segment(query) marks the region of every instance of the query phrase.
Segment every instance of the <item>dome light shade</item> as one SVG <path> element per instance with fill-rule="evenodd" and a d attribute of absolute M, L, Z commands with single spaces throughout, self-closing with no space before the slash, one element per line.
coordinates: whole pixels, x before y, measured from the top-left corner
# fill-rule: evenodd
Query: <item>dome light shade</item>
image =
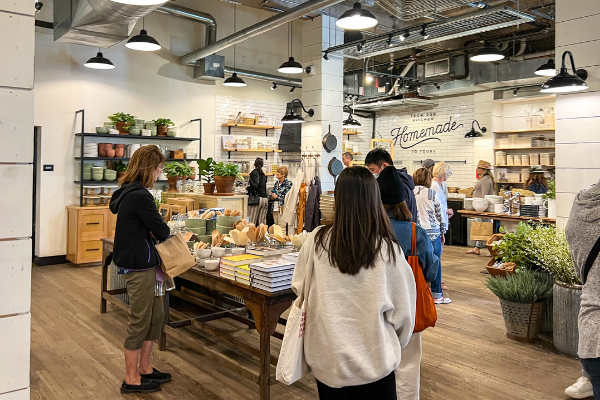
<path fill-rule="evenodd" d="M 286 115 L 282 118 L 280 122 L 285 124 L 300 123 L 304 123 L 305 121 L 303 117 L 295 114 L 295 113 L 290 114 L 292 115 Z"/>
<path fill-rule="evenodd" d="M 98 52 L 96 56 L 89 59 L 84 65 L 85 67 L 93 69 L 114 69 L 115 67 L 114 65 L 109 59 L 105 58 L 101 52 Z"/>
<path fill-rule="evenodd" d="M 471 61 L 478 62 L 488 62 L 497 61 L 501 60 L 505 58 L 504 54 L 495 47 L 490 44 L 489 42 L 485 42 L 484 47 L 476 51 L 470 58 Z"/>
<path fill-rule="evenodd" d="M 293 99 L 288 105 L 285 116 L 279 121 L 284 124 L 303 123 L 305 122 L 304 118 L 300 115 L 296 114 L 294 110 L 294 103 L 299 103 L 300 107 L 310 116 L 308 117 L 314 117 L 314 110 L 312 109 L 306 110 L 301 100 L 297 99 Z"/>
<path fill-rule="evenodd" d="M 163 0 L 110 0 L 117 3 L 133 5 L 142 6 L 148 6 L 157 5 L 165 3 L 165 1 Z"/>
<path fill-rule="evenodd" d="M 580 91 L 588 89 L 588 87 L 585 81 L 588 75 L 586 71 L 582 69 L 576 70 L 573 57 L 571 51 L 565 51 L 562 56 L 562 61 L 560 71 L 557 75 L 552 77 L 542 85 L 540 92 L 545 93 L 564 93 Z M 575 74 L 569 74 L 566 66 L 565 59 L 567 55 L 569 55 L 572 69 Z"/>
<path fill-rule="evenodd" d="M 339 27 L 343 29 L 354 30 L 366 29 L 371 28 L 377 25 L 378 21 L 373 14 L 369 11 L 362 8 L 360 2 L 355 2 L 353 8 L 344 12 L 337 21 L 336 24 Z"/>
<path fill-rule="evenodd" d="M 228 78 L 223 82 L 223 86 L 240 87 L 246 86 L 246 85 L 245 81 L 237 76 L 237 73 L 233 73 L 231 77 Z"/>
<path fill-rule="evenodd" d="M 155 51 L 161 49 L 161 45 L 152 37 L 148 35 L 146 30 L 142 29 L 139 35 L 134 36 L 126 43 L 126 47 L 134 50 L 145 51 Z"/>
<path fill-rule="evenodd" d="M 535 73 L 536 75 L 545 76 L 554 76 L 557 74 L 556 71 L 556 67 L 553 59 L 550 59 L 548 62 L 542 65 L 538 68 L 536 69 Z"/>
<path fill-rule="evenodd" d="M 288 74 L 296 74 L 301 73 L 303 72 L 303 68 L 301 64 L 295 61 L 293 57 L 289 57 L 289 60 L 285 62 L 278 68 L 278 72 Z"/>

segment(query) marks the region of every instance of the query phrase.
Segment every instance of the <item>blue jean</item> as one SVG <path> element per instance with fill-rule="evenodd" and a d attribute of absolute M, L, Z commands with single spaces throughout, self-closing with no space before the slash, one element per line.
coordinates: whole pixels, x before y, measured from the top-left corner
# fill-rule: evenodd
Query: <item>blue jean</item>
<path fill-rule="evenodd" d="M 438 265 L 438 272 L 436 277 L 431 283 L 431 290 L 433 298 L 435 299 L 443 297 L 442 288 L 442 271 L 441 260 L 442 252 L 443 248 L 441 240 L 441 235 L 438 238 L 432 241 L 433 249 L 434 254 L 438 257 L 440 261 Z"/>
<path fill-rule="evenodd" d="M 594 396 L 595 399 L 600 399 L 600 358 L 593 358 L 589 359 L 580 359 L 585 371 L 589 377 L 592 384 Z"/>

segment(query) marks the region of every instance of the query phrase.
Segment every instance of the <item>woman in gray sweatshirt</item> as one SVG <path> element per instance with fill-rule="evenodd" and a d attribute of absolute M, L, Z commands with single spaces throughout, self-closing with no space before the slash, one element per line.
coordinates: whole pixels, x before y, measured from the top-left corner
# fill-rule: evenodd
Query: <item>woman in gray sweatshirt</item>
<path fill-rule="evenodd" d="M 315 230 L 302 247 L 293 275 L 292 289 L 298 294 L 302 289 L 307 268 L 313 268 L 306 308 L 304 339 L 305 358 L 316 379 L 320 399 L 362 399 L 397 400 L 394 371 L 400 363 L 402 350 L 410 341 L 415 321 L 416 289 L 412 271 L 395 237 L 388 218 L 383 208 L 377 182 L 365 167 L 348 167 L 341 173 L 335 188 L 335 216 L 332 224 Z M 311 251 L 314 257 L 314 264 L 307 265 Z"/>

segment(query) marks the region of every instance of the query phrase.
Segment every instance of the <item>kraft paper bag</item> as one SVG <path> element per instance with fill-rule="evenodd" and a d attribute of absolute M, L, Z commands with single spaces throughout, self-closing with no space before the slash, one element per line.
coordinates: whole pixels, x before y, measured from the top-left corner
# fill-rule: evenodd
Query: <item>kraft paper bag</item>
<path fill-rule="evenodd" d="M 493 222 L 472 222 L 471 225 L 470 239 L 474 241 L 487 241 L 493 234 Z"/>
<path fill-rule="evenodd" d="M 158 252 L 164 265 L 164 270 L 169 277 L 173 278 L 183 273 L 197 264 L 191 254 L 187 244 L 180 233 L 179 233 L 164 242 L 155 246 Z"/>

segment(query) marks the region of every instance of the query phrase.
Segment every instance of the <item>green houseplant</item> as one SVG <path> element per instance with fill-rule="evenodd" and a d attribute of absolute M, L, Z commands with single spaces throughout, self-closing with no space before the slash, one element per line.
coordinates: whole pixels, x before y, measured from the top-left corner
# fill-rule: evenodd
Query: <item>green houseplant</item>
<path fill-rule="evenodd" d="M 157 128 L 158 136 L 167 136 L 167 131 L 169 126 L 174 126 L 174 123 L 169 119 L 164 118 L 160 118 L 153 121 L 155 125 Z"/>
<path fill-rule="evenodd" d="M 129 127 L 135 124 L 135 120 L 136 116 L 128 114 L 122 112 L 118 112 L 108 117 L 112 122 L 115 122 L 115 127 L 121 135 L 127 135 L 128 133 Z"/>
<path fill-rule="evenodd" d="M 200 179 L 204 181 L 203 185 L 205 194 L 213 194 L 215 189 L 215 185 L 213 181 L 213 176 L 215 163 L 212 158 L 207 158 L 206 160 L 202 159 L 198 160 L 198 164 Z"/>
<path fill-rule="evenodd" d="M 117 170 L 117 175 L 118 179 L 125 175 L 128 165 L 129 164 L 121 161 L 117 161 L 113 163 L 113 168 L 116 172 Z"/>
<path fill-rule="evenodd" d="M 168 192 L 177 192 L 177 180 L 184 180 L 188 178 L 195 173 L 193 168 L 188 165 L 185 160 L 183 164 L 176 161 L 163 165 L 163 171 L 167 176 L 169 188 L 168 187 Z"/>
<path fill-rule="evenodd" d="M 233 195 L 233 189 L 236 178 L 243 179 L 243 178 L 240 174 L 239 166 L 235 164 L 219 162 L 214 165 L 214 169 L 213 174 L 217 192 L 218 194 L 229 195 Z"/>
<path fill-rule="evenodd" d="M 556 182 L 557 181 L 553 180 L 548 183 L 548 191 L 544 194 L 544 198 L 547 202 L 548 214 L 548 218 L 556 218 Z"/>

